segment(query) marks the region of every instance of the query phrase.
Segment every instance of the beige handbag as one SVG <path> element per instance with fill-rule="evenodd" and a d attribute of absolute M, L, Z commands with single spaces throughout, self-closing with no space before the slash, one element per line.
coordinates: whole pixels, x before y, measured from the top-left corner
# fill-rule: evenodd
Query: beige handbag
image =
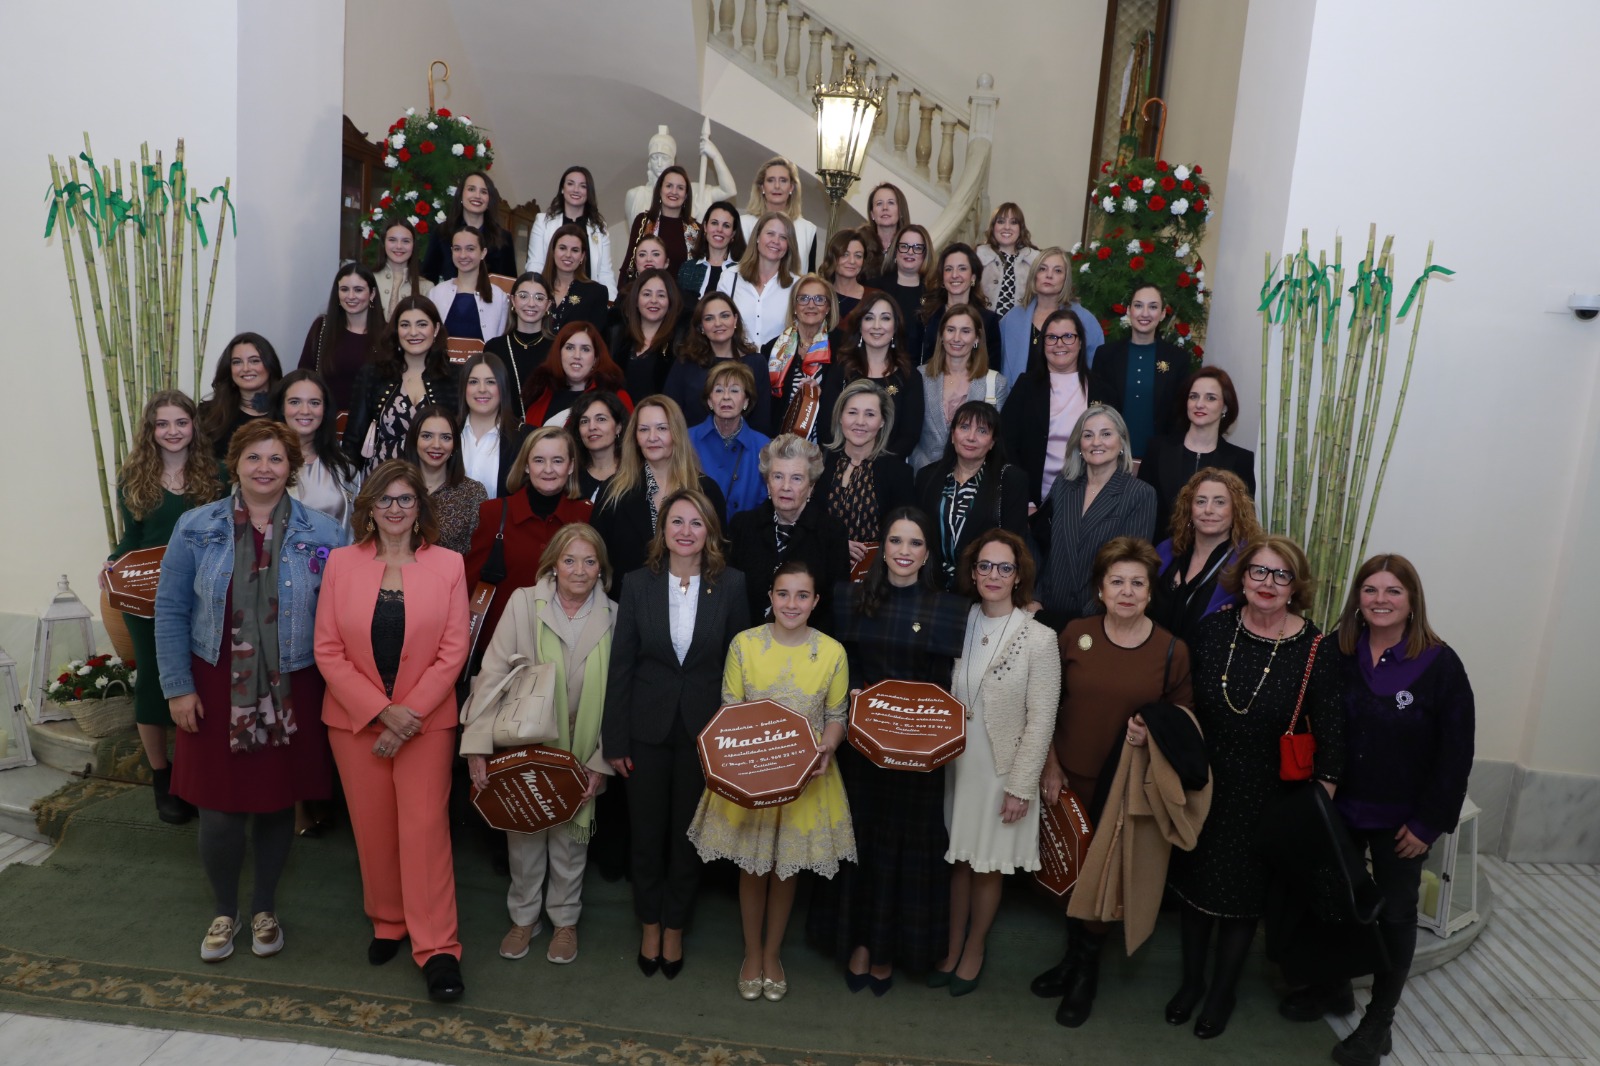
<path fill-rule="evenodd" d="M 554 664 L 534 662 L 529 656 L 519 653 L 510 657 L 510 670 L 499 681 L 487 686 L 478 684 L 484 679 L 481 673 L 474 681 L 473 690 L 461 715 L 462 724 L 468 725 L 487 716 L 492 720 L 492 742 L 496 749 L 551 742 L 558 738 L 559 732 L 554 703 Z"/>

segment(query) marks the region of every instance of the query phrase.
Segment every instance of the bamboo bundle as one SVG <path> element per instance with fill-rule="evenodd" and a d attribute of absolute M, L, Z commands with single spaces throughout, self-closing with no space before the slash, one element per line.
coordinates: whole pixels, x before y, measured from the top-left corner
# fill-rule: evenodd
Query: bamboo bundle
<path fill-rule="evenodd" d="M 1260 516 L 1265 529 L 1287 535 L 1303 545 L 1318 583 L 1309 617 L 1325 627 L 1336 621 L 1348 579 L 1365 554 L 1409 386 L 1429 277 L 1453 272 L 1433 264 L 1433 247 L 1430 241 L 1424 266 L 1397 314 L 1393 308 L 1393 236 L 1379 244 L 1373 225 L 1353 284 L 1346 291 L 1342 240 L 1336 240 L 1331 264 L 1323 251 L 1312 261 L 1308 233 L 1302 232 L 1300 248 L 1276 261 L 1266 256 L 1260 309 L 1263 313 L 1261 423 L 1263 436 Z M 1394 321 L 1405 318 L 1416 303 L 1400 389 L 1389 417 L 1385 445 L 1369 494 L 1368 481 L 1373 450 L 1380 434 Z M 1345 293 L 1352 297 L 1341 349 L 1340 317 Z M 1269 392 L 1276 389 L 1275 419 L 1269 423 Z M 1271 356 L 1277 339 L 1276 366 Z"/>

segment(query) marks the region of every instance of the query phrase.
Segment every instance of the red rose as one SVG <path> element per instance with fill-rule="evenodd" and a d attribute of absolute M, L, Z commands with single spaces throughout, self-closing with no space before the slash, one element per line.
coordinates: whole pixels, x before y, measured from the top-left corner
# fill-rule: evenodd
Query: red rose
<path fill-rule="evenodd" d="M 87 664 L 93 667 L 98 667 L 106 664 L 109 660 L 109 656 L 102 654 L 89 659 Z"/>
<path fill-rule="evenodd" d="M 1191 328 L 1188 323 L 1180 321 L 1175 324 L 1174 330 L 1181 336 L 1187 336 L 1191 333 Z"/>
<path fill-rule="evenodd" d="M 381 199 L 379 203 L 380 207 L 387 208 L 393 205 L 393 197 L 389 194 L 385 194 Z"/>
<path fill-rule="evenodd" d="M 1130 258 L 1128 265 L 1131 270 L 1136 271 L 1142 269 L 1146 262 L 1143 256 L 1136 255 Z"/>
<path fill-rule="evenodd" d="M 73 689 L 73 695 L 75 699 L 81 699 L 85 689 L 78 687 Z"/>
<path fill-rule="evenodd" d="M 1168 166 L 1167 161 L 1161 160 L 1156 163 L 1156 168 L 1158 172 L 1164 172 L 1168 170 Z"/>
<path fill-rule="evenodd" d="M 430 141 L 424 140 L 419 147 L 421 152 L 425 154 L 431 154 L 435 148 L 434 144 Z"/>
<path fill-rule="evenodd" d="M 1097 250 L 1097 255 L 1100 260 L 1109 260 L 1112 254 L 1111 249 L 1107 246 L 1103 246 Z"/>
<path fill-rule="evenodd" d="M 1155 250 L 1155 246 L 1153 242 L 1141 239 L 1141 245 L 1142 249 L 1145 254 L 1152 254 Z"/>
<path fill-rule="evenodd" d="M 411 156 L 409 150 L 405 148 L 401 148 L 397 154 L 397 158 L 402 162 L 406 162 L 410 160 Z"/>
<path fill-rule="evenodd" d="M 425 201 L 419 200 L 413 205 L 414 211 L 420 218 L 426 218 L 432 210 L 430 205 Z"/>
<path fill-rule="evenodd" d="M 492 140 L 485 138 L 483 146 L 486 150 L 492 149 Z"/>
<path fill-rule="evenodd" d="M 1194 355 L 1197 359 L 1203 356 L 1203 349 L 1201 345 L 1195 344 L 1192 349 Z"/>
<path fill-rule="evenodd" d="M 1156 212 L 1164 210 L 1167 206 L 1167 202 L 1164 197 L 1158 194 L 1152 195 L 1148 203 L 1149 209 Z"/>
<path fill-rule="evenodd" d="M 1107 161 L 1102 163 L 1101 168 L 1100 167 L 1102 173 L 1109 173 L 1112 167 L 1112 161 Z"/>
<path fill-rule="evenodd" d="M 130 671 L 137 668 L 135 660 L 130 658 L 130 659 L 125 660 L 124 664 Z"/>
<path fill-rule="evenodd" d="M 1112 304 L 1112 310 L 1114 314 L 1121 315 L 1126 314 L 1127 309 L 1125 305 L 1121 303 Z"/>
<path fill-rule="evenodd" d="M 58 677 L 58 682 L 62 684 L 67 684 L 71 679 L 71 674 L 68 672 L 64 672 Z"/>
<path fill-rule="evenodd" d="M 470 160 L 474 158 L 476 153 L 475 146 L 469 144 L 464 147 L 464 158 Z"/>
<path fill-rule="evenodd" d="M 1112 232 L 1111 237 L 1119 237 L 1123 235 L 1125 231 L 1124 227 L 1118 226 Z"/>
<path fill-rule="evenodd" d="M 1192 179 L 1187 179 L 1182 182 L 1181 187 L 1185 191 L 1194 191 L 1195 185 Z"/>
<path fill-rule="evenodd" d="M 1083 257 L 1082 253 L 1072 253 L 1070 258 L 1073 262 L 1077 262 L 1082 261 Z"/>
<path fill-rule="evenodd" d="M 1198 188 L 1198 192 L 1203 195 L 1209 195 L 1209 185 L 1205 184 L 1201 184 Z"/>
<path fill-rule="evenodd" d="M 416 232 L 419 234 L 426 234 L 429 230 L 429 223 L 424 219 L 419 218 L 419 220 L 414 227 Z"/>
<path fill-rule="evenodd" d="M 1207 206 L 1205 200 L 1201 199 L 1196 199 L 1192 205 L 1193 209 L 1198 212 L 1204 212 Z"/>
<path fill-rule="evenodd" d="M 423 185 L 423 189 L 430 192 L 432 188 L 431 184 L 425 183 Z"/>
<path fill-rule="evenodd" d="M 1193 283 L 1193 277 L 1186 272 L 1180 274 L 1176 282 L 1177 287 L 1181 289 L 1190 287 Z"/>
<path fill-rule="evenodd" d="M 451 112 L 446 108 L 440 108 L 436 113 L 439 117 L 446 118 L 451 117 Z"/>
<path fill-rule="evenodd" d="M 1160 182 L 1160 187 L 1165 191 L 1171 192 L 1178 184 L 1172 176 L 1169 175 L 1162 178 Z"/>
<path fill-rule="evenodd" d="M 1103 330 L 1109 330 L 1111 324 L 1107 319 L 1101 318 L 1097 320 Z"/>
<path fill-rule="evenodd" d="M 1111 196 L 1120 196 L 1121 192 L 1121 185 L 1113 183 L 1109 188 L 1108 191 Z"/>
<path fill-rule="evenodd" d="M 483 168 L 486 172 L 492 168 L 492 161 L 485 160 Z"/>

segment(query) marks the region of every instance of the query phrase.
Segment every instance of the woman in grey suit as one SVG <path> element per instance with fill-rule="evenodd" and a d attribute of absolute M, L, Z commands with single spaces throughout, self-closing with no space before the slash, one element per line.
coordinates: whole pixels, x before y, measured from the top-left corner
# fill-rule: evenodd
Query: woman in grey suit
<path fill-rule="evenodd" d="M 967 401 L 985 401 L 998 410 L 1004 406 L 1010 389 L 1009 381 L 997 370 L 991 370 L 980 309 L 962 303 L 946 310 L 940 322 L 932 356 L 919 373 L 924 394 L 923 421 L 919 441 L 911 456 L 912 470 L 919 470 L 937 461 L 944 452 L 956 410 Z"/>
<path fill-rule="evenodd" d="M 643 927 L 637 965 L 647 977 L 659 970 L 669 979 L 676 977 L 683 965 L 683 932 L 691 913 L 700 873 L 700 860 L 686 833 L 705 786 L 696 748 L 696 738 L 720 705 L 726 651 L 734 636 L 750 626 L 743 574 L 725 566 L 718 520 L 719 508 L 697 489 L 679 489 L 664 498 L 645 567 L 626 574 L 623 581 L 608 677 L 602 734 L 604 755 L 617 773 L 625 778 L 632 839 L 631 861 L 635 911 Z"/>
<path fill-rule="evenodd" d="M 1133 477 L 1129 435 L 1125 422 L 1115 409 L 1098 403 L 1090 405 L 1079 419 L 1071 435 L 1077 446 L 1068 450 L 1065 463 L 1033 521 L 1033 532 L 1043 552 L 1039 600 L 1043 607 L 1037 619 L 1059 631 L 1069 621 L 1095 612 L 1095 594 L 1091 579 L 1094 558 L 1102 545 L 1117 536 L 1145 537 L 1154 520 L 1156 505 L 1154 489 Z"/>

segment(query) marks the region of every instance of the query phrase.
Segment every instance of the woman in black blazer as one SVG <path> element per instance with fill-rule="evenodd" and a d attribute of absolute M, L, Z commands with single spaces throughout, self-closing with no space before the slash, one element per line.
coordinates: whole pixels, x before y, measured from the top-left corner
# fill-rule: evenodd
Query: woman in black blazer
<path fill-rule="evenodd" d="M 705 785 L 695 740 L 720 705 L 726 652 L 734 637 L 750 625 L 743 575 L 725 566 L 718 521 L 722 509 L 697 490 L 681 489 L 665 496 L 646 567 L 624 575 L 609 670 L 602 733 L 607 762 L 626 780 L 632 843 L 632 877 L 635 912 L 643 927 L 637 965 L 647 977 L 659 970 L 669 979 L 676 977 L 683 965 L 683 931 L 691 918 L 701 862 L 686 834 Z"/>
<path fill-rule="evenodd" d="M 914 368 L 904 336 L 904 323 L 896 300 L 879 291 L 871 290 L 839 328 L 837 344 L 830 335 L 831 362 L 822 377 L 821 410 L 817 438 L 821 442 L 832 438 L 831 414 L 847 384 L 862 378 L 878 383 L 892 402 L 894 410 L 887 450 L 908 461 L 921 437 L 924 414 L 923 376 Z"/>
<path fill-rule="evenodd" d="M 1027 475 L 1020 466 L 1007 462 L 1003 446 L 998 445 L 1000 412 L 982 399 L 961 404 L 954 416 L 942 458 L 921 469 L 915 477 L 915 503 L 937 527 L 936 541 L 930 545 L 930 564 L 938 566 L 939 586 L 948 592 L 955 588 L 957 562 L 968 545 L 984 533 L 997 527 L 1024 537 L 1028 521 Z"/>
<path fill-rule="evenodd" d="M 1157 499 L 1156 524 L 1152 540 L 1159 543 L 1169 535 L 1173 505 L 1188 480 L 1203 467 L 1226 470 L 1239 476 L 1252 500 L 1255 492 L 1255 452 L 1223 440 L 1240 412 L 1237 395 L 1228 372 L 1216 367 L 1203 367 L 1190 375 L 1182 391 L 1185 398 L 1183 427 L 1151 443 L 1139 468 L 1138 478 L 1154 487 Z"/>
<path fill-rule="evenodd" d="M 1133 459 L 1142 459 L 1151 442 L 1157 437 L 1169 435 L 1182 426 L 1182 398 L 1193 360 L 1189 352 L 1167 340 L 1157 338 L 1156 331 L 1162 323 L 1166 308 L 1160 290 L 1152 284 L 1137 287 L 1128 301 L 1131 336 L 1104 343 L 1093 356 L 1092 371 L 1099 384 L 1096 393 L 1109 406 L 1115 408 L 1129 425 Z M 1130 409 L 1130 401 L 1126 396 L 1128 372 L 1135 345 L 1149 361 L 1151 379 L 1149 400 L 1137 410 Z"/>
<path fill-rule="evenodd" d="M 1098 398 L 1097 384 L 1084 357 L 1083 325 L 1076 312 L 1063 308 L 1048 315 L 1042 328 L 1043 362 L 1034 361 L 1013 385 L 1000 419 L 1000 434 L 1008 458 L 1026 472 L 1029 501 L 1035 507 L 1041 503 L 1068 455 L 1077 445 L 1068 436 L 1084 410 Z"/>
<path fill-rule="evenodd" d="M 436 307 L 428 297 L 407 296 L 397 303 L 388 337 L 382 342 L 379 355 L 357 372 L 341 447 L 351 458 L 369 471 L 385 460 L 401 456 L 414 415 L 423 405 L 436 404 L 454 412 L 459 403 L 459 377 L 446 352 L 444 327 Z"/>
<path fill-rule="evenodd" d="M 541 273 L 551 288 L 552 304 L 547 316 L 546 332 L 553 335 L 570 322 L 582 320 L 594 324 L 599 334 L 604 336 L 608 315 L 609 294 L 604 284 L 590 279 L 589 270 L 588 238 L 583 226 L 567 224 L 558 228 L 552 236 L 547 260 Z"/>
<path fill-rule="evenodd" d="M 859 566 L 877 540 L 884 516 L 896 508 L 912 505 L 914 492 L 911 470 L 903 458 L 885 451 L 896 421 L 894 406 L 885 390 L 871 379 L 858 379 L 845 386 L 831 407 L 832 436 L 813 495 L 830 515 L 842 523 L 846 531 L 851 567 Z"/>

